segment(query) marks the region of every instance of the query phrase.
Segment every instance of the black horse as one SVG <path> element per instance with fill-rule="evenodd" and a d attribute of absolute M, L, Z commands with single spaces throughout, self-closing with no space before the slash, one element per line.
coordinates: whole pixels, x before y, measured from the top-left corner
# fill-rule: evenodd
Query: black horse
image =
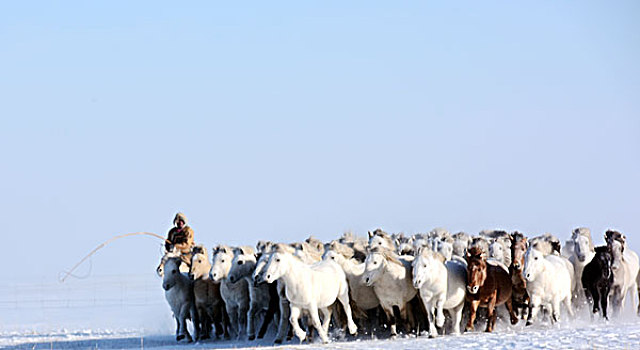
<path fill-rule="evenodd" d="M 602 314 L 604 318 L 608 320 L 607 311 L 607 305 L 609 293 L 613 282 L 613 273 L 611 267 L 613 259 L 608 246 L 600 246 L 595 248 L 596 253 L 594 257 L 584 268 L 581 279 L 586 296 L 589 302 L 593 302 L 593 313 L 598 313 L 600 304 L 602 310 Z"/>

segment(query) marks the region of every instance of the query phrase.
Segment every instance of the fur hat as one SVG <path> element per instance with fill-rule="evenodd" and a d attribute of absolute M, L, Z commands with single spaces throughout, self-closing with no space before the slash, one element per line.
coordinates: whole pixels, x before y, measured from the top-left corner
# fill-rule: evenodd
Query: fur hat
<path fill-rule="evenodd" d="M 183 213 L 179 212 L 175 215 L 174 221 L 173 219 L 173 224 L 176 225 L 178 220 L 182 220 L 185 224 L 187 223 L 187 219 L 186 217 Z"/>

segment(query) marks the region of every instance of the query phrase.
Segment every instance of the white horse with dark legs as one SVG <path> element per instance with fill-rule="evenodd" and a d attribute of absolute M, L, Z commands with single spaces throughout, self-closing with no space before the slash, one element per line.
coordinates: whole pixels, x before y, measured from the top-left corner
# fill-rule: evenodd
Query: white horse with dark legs
<path fill-rule="evenodd" d="M 613 283 L 610 294 L 614 313 L 619 315 L 624 307 L 627 294 L 631 293 L 632 306 L 635 310 L 640 303 L 636 298 L 636 292 L 638 288 L 637 279 L 640 267 L 638 255 L 627 246 L 626 241 L 626 237 L 618 231 L 608 230 L 605 235 L 605 239 L 610 250 L 613 259 L 611 267 L 613 274 Z"/>
<path fill-rule="evenodd" d="M 584 268 L 595 256 L 595 247 L 592 240 L 590 230 L 587 228 L 577 228 L 572 231 L 572 236 L 565 246 L 566 246 L 571 248 L 562 251 L 569 253 L 568 259 L 572 264 L 574 268 L 574 277 L 576 281 L 573 293 L 574 298 L 576 298 L 577 304 L 580 305 L 585 301 L 584 289 L 582 283 L 582 275 Z"/>
<path fill-rule="evenodd" d="M 270 295 L 269 286 L 266 284 L 254 284 L 253 275 L 257 262 L 257 258 L 252 247 L 239 247 L 234 250 L 234 257 L 232 261 L 232 265 L 228 277 L 229 281 L 233 283 L 243 279 L 247 282 L 250 304 L 247 316 L 247 335 L 249 340 L 254 340 L 256 336 L 256 325 L 258 313 L 267 311 L 269 307 Z M 265 318 L 264 322 L 271 322 Z"/>
<path fill-rule="evenodd" d="M 523 274 L 526 281 L 526 289 L 530 297 L 529 310 L 527 325 L 531 325 L 537 314 L 541 305 L 551 310 L 552 318 L 552 322 L 559 320 L 560 314 L 560 304 L 563 302 L 568 312 L 572 316 L 574 315 L 571 303 L 573 287 L 573 268 L 570 263 L 566 258 L 553 254 L 545 256 L 541 251 L 530 247 L 525 254 L 525 260 Z"/>
<path fill-rule="evenodd" d="M 182 261 L 180 257 L 172 257 L 165 260 L 163 272 L 163 282 L 162 286 L 165 291 L 165 297 L 173 313 L 176 323 L 176 340 L 179 341 L 186 338 L 189 343 L 193 341 L 187 327 L 187 318 L 192 320 L 196 335 L 200 334 L 198 315 L 194 299 L 192 282 L 189 277 L 179 271 Z"/>
<path fill-rule="evenodd" d="M 440 254 L 423 248 L 417 255 L 413 263 L 413 285 L 418 290 L 426 310 L 429 323 L 429 336 L 434 337 L 438 335 L 436 327 L 443 327 L 445 319 L 443 310 L 448 310 L 453 318 L 453 334 L 460 334 L 460 325 L 466 292 L 466 280 L 467 268 L 466 264 L 458 260 L 445 261 L 444 257 Z"/>
<path fill-rule="evenodd" d="M 248 285 L 245 279 L 241 279 L 235 282 L 231 282 L 227 277 L 231 268 L 232 263 L 234 256 L 233 250 L 229 247 L 224 245 L 220 245 L 213 250 L 213 261 L 210 273 L 212 279 L 216 282 L 221 282 L 220 291 L 225 304 L 226 310 L 230 320 L 231 325 L 235 331 L 238 339 L 242 338 L 242 333 L 246 330 L 247 320 L 247 313 L 250 305 Z"/>
<path fill-rule="evenodd" d="M 290 309 L 289 302 L 286 297 L 284 285 L 281 280 L 277 280 L 276 282 L 279 299 L 279 310 L 280 318 L 278 324 L 278 328 L 274 343 L 281 344 L 284 340 L 289 330 L 289 323 Z M 266 283 L 266 271 L 265 267 L 268 262 L 273 250 L 275 250 L 275 244 L 272 247 L 264 251 L 258 260 L 256 266 L 253 276 L 254 284 L 262 284 Z M 295 252 L 294 248 L 284 244 L 280 249 L 288 249 L 289 253 L 293 254 Z M 290 340 L 289 336 L 286 340 Z"/>
<path fill-rule="evenodd" d="M 365 270 L 363 277 L 364 281 L 367 286 L 372 286 L 389 321 L 392 336 L 397 335 L 396 318 L 394 311 L 394 307 L 398 309 L 403 322 L 412 321 L 408 319 L 410 315 L 407 305 L 416 295 L 417 291 L 413 286 L 411 266 L 413 258 L 405 256 L 399 257 L 391 250 L 376 247 L 371 249 L 365 261 Z M 410 329 L 405 324 L 405 329 Z"/>
<path fill-rule="evenodd" d="M 323 342 L 328 343 L 327 333 L 331 317 L 330 307 L 338 300 L 342 305 L 347 317 L 349 334 L 356 334 L 358 328 L 353 321 L 349 301 L 349 289 L 345 274 L 342 269 L 337 263 L 328 260 L 312 265 L 307 265 L 278 244 L 276 251 L 272 253 L 266 266 L 266 283 L 272 283 L 280 279 L 284 284 L 286 296 L 290 303 L 290 322 L 296 335 L 302 342 L 306 338 L 306 332 L 300 328 L 298 320 L 303 310 L 308 311 L 312 322 Z M 322 324 L 318 312 L 322 312 L 323 320 Z"/>

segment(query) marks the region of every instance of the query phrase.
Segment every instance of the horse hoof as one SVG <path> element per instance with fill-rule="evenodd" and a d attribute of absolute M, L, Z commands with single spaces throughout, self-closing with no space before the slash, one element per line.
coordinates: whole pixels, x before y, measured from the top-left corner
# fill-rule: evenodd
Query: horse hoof
<path fill-rule="evenodd" d="M 511 318 L 511 323 L 512 325 L 516 325 L 518 323 L 518 319 L 516 316 L 515 318 Z"/>
<path fill-rule="evenodd" d="M 176 336 L 176 341 L 180 341 L 185 338 L 185 335 L 180 335 Z"/>
<path fill-rule="evenodd" d="M 532 324 L 532 322 L 531 321 L 527 321 L 526 324 L 526 326 L 531 326 Z"/>
<path fill-rule="evenodd" d="M 274 342 L 274 344 L 282 344 L 283 340 L 281 339 L 275 339 Z"/>
<path fill-rule="evenodd" d="M 248 339 L 250 341 L 254 341 L 255 340 L 255 336 L 249 336 Z"/>

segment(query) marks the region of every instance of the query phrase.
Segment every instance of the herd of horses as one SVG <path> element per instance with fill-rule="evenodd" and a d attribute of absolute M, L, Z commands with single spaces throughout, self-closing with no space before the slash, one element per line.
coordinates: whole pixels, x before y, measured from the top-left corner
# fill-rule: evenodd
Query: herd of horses
<path fill-rule="evenodd" d="M 189 260 L 173 251 L 163 256 L 156 272 L 162 277 L 166 299 L 172 310 L 177 324 L 176 339 L 192 341 L 186 322 L 191 320 L 197 340 L 222 337 L 253 340 L 264 337 L 270 327 L 276 328 L 275 343 L 291 340 L 295 335 L 301 342 L 314 336 L 313 329 L 326 344 L 331 326 L 339 336 L 362 334 L 397 336 L 399 325 L 406 334 L 427 332 L 431 338 L 446 333 L 461 334 L 462 318 L 466 318 L 465 331 L 472 331 L 477 318 L 486 319 L 486 332 L 493 332 L 498 314 L 497 307 L 504 304 L 512 325 L 526 319 L 526 326 L 536 322 L 559 322 L 562 308 L 569 317 L 574 317 L 575 310 L 589 305 L 593 314 L 609 319 L 608 304 L 612 305 L 615 314 L 621 314 L 627 296 L 631 295 L 632 304 L 640 316 L 640 279 L 638 255 L 629 248 L 624 234 L 610 229 L 604 233 L 606 245 L 595 247 L 588 228 L 576 228 L 564 245 L 557 237 L 550 234 L 529 238 L 518 231 L 488 230 L 472 236 L 463 232 L 452 234 L 439 227 L 425 234 L 389 234 L 379 229 L 368 233 L 368 239 L 348 233 L 337 239 L 326 243 L 310 237 L 303 242 L 287 244 L 260 240 L 255 247 L 231 247 L 222 244 L 213 248 L 210 260 L 205 246 L 195 246 Z M 542 309 L 542 321 L 537 319 Z"/>

